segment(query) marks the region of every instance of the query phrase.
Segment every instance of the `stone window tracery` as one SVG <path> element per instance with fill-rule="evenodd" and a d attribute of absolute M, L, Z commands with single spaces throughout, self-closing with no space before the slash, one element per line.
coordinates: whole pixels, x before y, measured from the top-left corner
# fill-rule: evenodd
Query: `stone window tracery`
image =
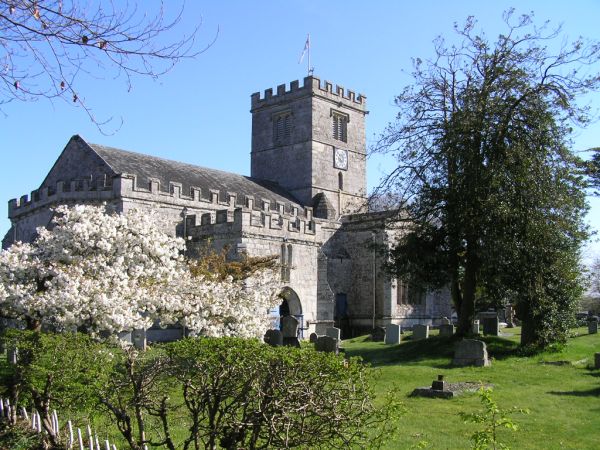
<path fill-rule="evenodd" d="M 419 286 L 412 284 L 407 283 L 397 279 L 397 297 L 396 301 L 397 305 L 410 305 L 415 306 L 420 305 L 424 305 L 425 295 L 425 290 Z"/>

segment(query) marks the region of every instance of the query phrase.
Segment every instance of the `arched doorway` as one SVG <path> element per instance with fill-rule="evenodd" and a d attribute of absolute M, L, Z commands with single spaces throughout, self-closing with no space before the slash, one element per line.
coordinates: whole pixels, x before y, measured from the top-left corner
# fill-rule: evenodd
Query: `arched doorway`
<path fill-rule="evenodd" d="M 303 338 L 304 324 L 302 306 L 299 298 L 295 291 L 289 287 L 284 287 L 280 294 L 282 301 L 279 307 L 279 316 L 282 317 L 290 315 L 295 317 L 299 322 L 298 338 Z"/>
<path fill-rule="evenodd" d="M 298 296 L 294 290 L 289 287 L 284 287 L 280 294 L 281 299 L 282 297 L 282 302 L 280 306 L 280 315 L 294 315 L 292 316 L 302 315 L 302 308 L 301 303 Z M 285 314 L 282 313 L 285 312 Z"/>

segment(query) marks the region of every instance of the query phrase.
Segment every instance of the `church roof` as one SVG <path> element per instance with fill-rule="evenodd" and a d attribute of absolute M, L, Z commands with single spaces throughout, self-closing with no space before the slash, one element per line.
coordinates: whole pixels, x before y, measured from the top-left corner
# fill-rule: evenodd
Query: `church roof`
<path fill-rule="evenodd" d="M 106 175 L 113 176 L 123 174 L 131 174 L 136 176 L 136 187 L 148 188 L 150 178 L 159 179 L 162 191 L 169 191 L 169 182 L 182 183 L 182 194 L 189 195 L 191 186 L 201 189 L 203 198 L 208 198 L 211 189 L 220 191 L 220 198 L 225 199 L 228 192 L 237 194 L 239 202 L 243 201 L 243 196 L 248 195 L 254 196 L 255 200 L 268 199 L 274 207 L 276 201 L 284 202 L 288 209 L 290 203 L 301 208 L 297 200 L 284 189 L 275 183 L 250 177 L 166 159 L 85 142 L 81 137 L 75 135 L 67 146 L 74 144 L 81 152 L 92 153 L 88 158 L 99 159 L 106 165 Z M 73 174 L 72 178 L 82 179 L 97 176 L 97 162 L 94 166 L 94 173 L 80 173 L 85 171 L 86 164 L 80 164 L 78 174 Z M 44 183 L 51 180 L 47 179 Z"/>

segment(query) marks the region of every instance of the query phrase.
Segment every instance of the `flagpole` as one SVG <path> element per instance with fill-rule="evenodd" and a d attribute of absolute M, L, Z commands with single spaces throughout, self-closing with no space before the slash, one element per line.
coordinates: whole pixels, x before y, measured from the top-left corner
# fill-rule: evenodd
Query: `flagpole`
<path fill-rule="evenodd" d="M 307 69 L 307 74 L 308 76 L 312 75 L 310 73 L 310 34 L 309 32 L 307 36 L 308 48 L 308 55 L 307 64 L 308 62 Z"/>
<path fill-rule="evenodd" d="M 307 64 L 307 72 L 308 76 L 312 76 L 313 69 L 311 68 L 310 49 L 310 33 L 308 33 L 307 36 L 303 50 L 298 61 L 298 65 L 299 64 L 303 61 L 305 54 L 308 53 Z"/>

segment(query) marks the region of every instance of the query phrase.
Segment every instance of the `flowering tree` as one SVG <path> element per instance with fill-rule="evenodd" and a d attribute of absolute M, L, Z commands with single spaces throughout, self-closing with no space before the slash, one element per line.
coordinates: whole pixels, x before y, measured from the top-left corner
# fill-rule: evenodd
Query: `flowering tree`
<path fill-rule="evenodd" d="M 232 276 L 228 276 L 224 279 L 220 279 L 216 276 L 187 276 L 177 289 L 179 303 L 168 318 L 171 322 L 180 316 L 182 325 L 191 330 L 191 334 L 216 337 L 220 336 L 255 337 L 261 337 L 269 326 L 270 320 L 267 311 L 277 305 L 281 301 L 277 296 L 280 286 L 272 269 L 265 269 L 243 279 L 236 279 Z"/>
<path fill-rule="evenodd" d="M 153 212 L 132 211 L 127 214 L 107 214 L 104 207 L 78 205 L 73 207 L 58 206 L 51 230 L 38 228 L 38 238 L 31 244 L 18 243 L 0 254 L 0 315 L 25 320 L 29 328 L 38 328 L 44 323 L 59 329 L 79 328 L 94 334 L 103 331 L 114 333 L 135 328 L 147 328 L 159 320 L 161 324 L 182 323 L 195 334 L 251 336 L 259 336 L 268 326 L 267 310 L 276 304 L 277 286 L 272 268 L 257 272 L 240 279 L 193 273 L 182 254 L 185 244 L 182 239 L 170 237 L 161 230 L 159 217 Z"/>

